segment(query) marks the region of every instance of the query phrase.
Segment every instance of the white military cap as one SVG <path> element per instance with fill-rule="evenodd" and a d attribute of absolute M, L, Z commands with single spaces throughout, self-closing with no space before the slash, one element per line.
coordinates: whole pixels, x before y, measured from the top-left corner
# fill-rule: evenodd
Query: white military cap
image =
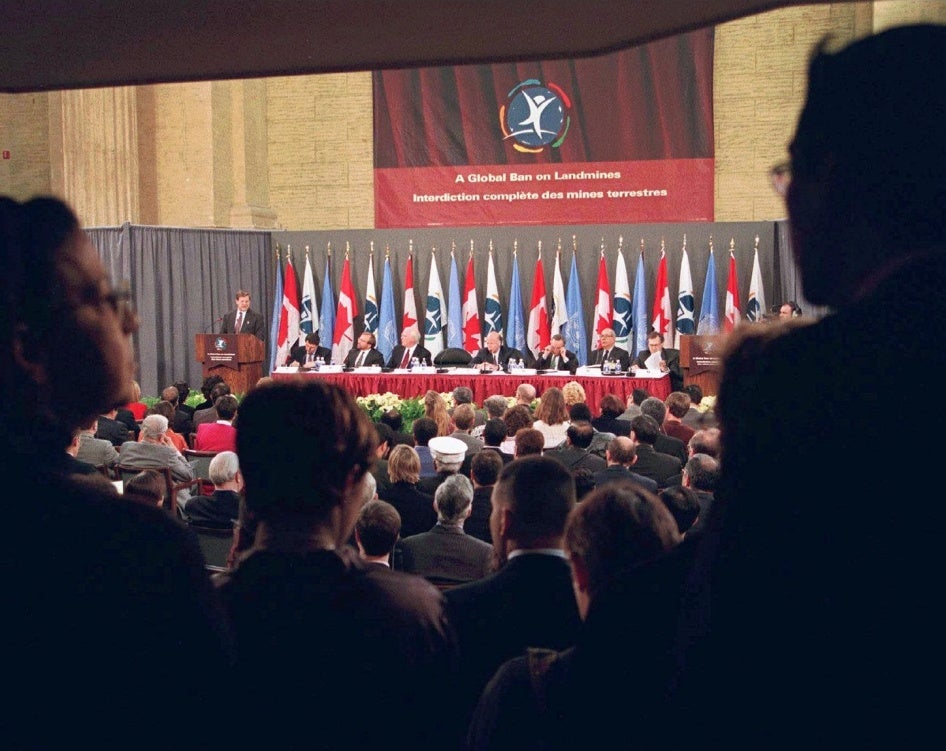
<path fill-rule="evenodd" d="M 463 461 L 467 450 L 467 445 L 459 439 L 447 436 L 440 436 L 430 439 L 428 446 L 433 457 L 444 463 L 459 463 Z"/>

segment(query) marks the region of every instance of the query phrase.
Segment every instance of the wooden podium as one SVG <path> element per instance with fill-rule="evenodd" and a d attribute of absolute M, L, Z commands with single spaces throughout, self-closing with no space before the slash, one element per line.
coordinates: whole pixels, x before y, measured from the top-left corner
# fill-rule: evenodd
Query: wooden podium
<path fill-rule="evenodd" d="M 706 396 L 718 394 L 721 364 L 721 357 L 726 339 L 726 335 L 680 335 L 680 361 L 685 383 L 698 385 Z"/>
<path fill-rule="evenodd" d="M 203 376 L 218 375 L 228 384 L 234 394 L 246 394 L 262 376 L 262 365 L 264 358 L 264 343 L 252 334 L 202 334 L 195 335 L 195 348 L 197 359 L 202 365 Z"/>

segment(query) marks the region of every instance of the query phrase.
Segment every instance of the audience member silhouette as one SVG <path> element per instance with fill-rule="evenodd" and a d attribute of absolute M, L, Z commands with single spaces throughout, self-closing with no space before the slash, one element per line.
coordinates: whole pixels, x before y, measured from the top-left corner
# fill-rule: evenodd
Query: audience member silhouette
<path fill-rule="evenodd" d="M 244 477 L 246 502 L 258 522 L 253 547 L 233 571 L 220 575 L 219 587 L 236 633 L 241 687 L 228 695 L 232 716 L 254 719 L 240 725 L 243 744 L 265 743 L 271 747 L 376 748 L 389 744 L 395 727 L 399 742 L 414 748 L 439 747 L 458 733 L 453 683 L 456 648 L 438 590 L 422 578 L 375 566 L 368 569 L 348 542 L 364 502 L 365 476 L 374 454 L 376 435 L 366 414 L 346 391 L 329 383 L 306 382 L 276 384 L 250 392 L 241 404 L 238 452 Z"/>
<path fill-rule="evenodd" d="M 789 149 L 790 161 L 773 170 L 774 185 L 786 194 L 792 249 L 806 300 L 834 311 L 807 324 L 737 328 L 725 359 L 717 404 L 723 448 L 719 483 L 695 566 L 680 645 L 681 672 L 669 716 L 686 719 L 680 744 L 731 748 L 919 745 L 939 732 L 938 696 L 915 678 L 918 665 L 937 670 L 943 662 L 942 627 L 930 594 L 940 588 L 940 517 L 937 506 L 903 502 L 905 468 L 935 466 L 942 453 L 937 443 L 901 440 L 916 431 L 916 410 L 887 409 L 882 417 L 867 405 L 889 404 L 890 373 L 907 373 L 916 384 L 944 370 L 946 351 L 938 338 L 919 335 L 942 312 L 946 275 L 946 175 L 941 163 L 946 135 L 946 81 L 933 71 L 946 70 L 946 26 L 916 25 L 889 29 L 837 49 L 822 41 L 809 61 L 806 99 Z M 866 447 L 882 448 L 884 471 L 874 472 L 865 466 Z M 720 721 L 735 709 L 739 722 Z"/>

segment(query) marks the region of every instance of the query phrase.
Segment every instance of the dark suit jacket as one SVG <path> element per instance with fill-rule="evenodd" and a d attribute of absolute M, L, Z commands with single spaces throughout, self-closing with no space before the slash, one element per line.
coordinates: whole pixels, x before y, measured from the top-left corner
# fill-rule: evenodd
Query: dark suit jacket
<path fill-rule="evenodd" d="M 607 359 L 619 361 L 622 372 L 629 369 L 631 360 L 628 352 L 622 348 L 616 346 L 611 349 Z M 605 359 L 603 349 L 598 349 L 592 352 L 592 356 L 590 364 L 595 365 L 599 365 L 603 363 Z"/>
<path fill-rule="evenodd" d="M 401 481 L 390 484 L 386 489 L 378 488 L 378 494 L 380 499 L 388 502 L 397 509 L 401 517 L 401 538 L 428 531 L 437 522 L 437 515 L 433 508 L 433 496 L 420 492 L 414 484 Z"/>
<path fill-rule="evenodd" d="M 455 628 L 461 652 L 461 697 L 469 712 L 490 677 L 505 660 L 523 653 L 528 646 L 562 649 L 574 643 L 580 626 L 580 622 L 571 582 L 570 568 L 565 558 L 553 555 L 528 553 L 511 558 L 499 571 L 483 579 L 449 589 L 445 592 L 448 618 Z"/>
<path fill-rule="evenodd" d="M 521 359 L 526 362 L 526 355 L 517 349 L 512 348 L 502 345 L 498 351 L 499 362 L 502 369 L 508 369 L 508 362 L 511 358 L 517 360 Z M 482 348 L 471 360 L 471 366 L 487 362 L 494 362 L 493 354 L 487 348 Z M 529 359 L 532 359 L 530 354 Z"/>
<path fill-rule="evenodd" d="M 655 451 L 675 457 L 680 460 L 681 466 L 685 465 L 689 457 L 687 446 L 684 442 L 677 438 L 661 433 L 659 433 L 655 441 L 654 446 Z"/>
<path fill-rule="evenodd" d="M 422 364 L 433 365 L 433 357 L 430 352 L 419 343 L 415 347 L 412 356 L 417 358 Z M 392 354 L 387 363 L 387 368 L 399 368 L 404 354 L 404 347 L 400 344 L 393 347 Z"/>
<path fill-rule="evenodd" d="M 125 424 L 100 414 L 98 418 L 98 426 L 95 437 L 109 440 L 115 446 L 120 446 L 125 442 L 132 439 L 132 435 Z"/>
<path fill-rule="evenodd" d="M 294 362 L 301 366 L 305 363 L 307 353 L 304 345 L 297 345 L 292 347 L 286 364 L 290 365 Z M 322 346 L 318 346 L 314 353 L 314 358 L 322 357 L 324 362 L 328 365 L 331 361 L 331 350 Z"/>
<path fill-rule="evenodd" d="M 174 413 L 172 428 L 175 432 L 185 437 L 185 439 L 189 439 L 189 434 L 194 431 L 193 417 L 194 411 L 188 407 L 185 411 L 184 407 L 179 406 Z"/>
<path fill-rule="evenodd" d="M 243 324 L 239 333 L 247 333 L 252 334 L 261 340 L 265 340 L 265 324 L 263 316 L 250 308 L 245 312 Z M 235 333 L 236 316 L 238 311 L 234 308 L 224 316 L 219 332 L 222 334 L 231 334 Z"/>
<path fill-rule="evenodd" d="M 500 457 L 503 461 L 503 465 L 510 463 L 514 458 L 512 454 L 508 454 L 503 451 L 498 447 L 494 446 L 484 446 L 482 450 L 488 450 L 495 451 Z"/>
<path fill-rule="evenodd" d="M 658 491 L 658 485 L 656 481 L 650 478 L 634 472 L 633 469 L 629 469 L 620 465 L 610 465 L 594 474 L 596 488 L 608 483 L 624 480 L 629 480 L 654 493 Z"/>
<path fill-rule="evenodd" d="M 565 357 L 568 359 L 564 362 L 560 360 L 557 370 L 562 371 L 567 371 L 572 374 L 576 372 L 578 365 L 578 360 L 576 355 L 570 351 L 565 350 Z M 539 356 L 536 361 L 536 368 L 541 370 L 546 369 L 551 369 L 551 355 L 548 359 L 543 356 Z"/>
<path fill-rule="evenodd" d="M 600 432 L 607 432 L 612 433 L 616 436 L 629 436 L 631 427 L 630 421 L 618 418 L 609 417 L 602 415 L 592 419 L 592 425 L 594 429 Z"/>
<path fill-rule="evenodd" d="M 606 469 L 606 460 L 587 450 L 568 445 L 562 447 L 545 451 L 543 455 L 553 458 L 561 463 L 569 470 L 587 469 L 593 473 Z"/>
<path fill-rule="evenodd" d="M 492 544 L 492 538 L 489 523 L 492 509 L 491 502 L 491 496 L 494 486 L 475 487 L 472 503 L 471 513 L 464 524 L 464 531 L 469 535 L 488 543 Z"/>
<path fill-rule="evenodd" d="M 402 570 L 422 576 L 436 582 L 462 583 L 481 579 L 489 573 L 493 550 L 492 545 L 465 533 L 461 526 L 448 526 L 438 522 L 432 529 L 419 534 L 403 538 L 400 542 L 402 557 Z"/>
<path fill-rule="evenodd" d="M 683 387 L 683 376 L 680 361 L 680 355 L 679 350 L 666 348 L 661 349 L 661 359 L 665 361 L 668 367 L 672 391 L 680 391 Z M 649 349 L 639 352 L 634 362 L 639 368 L 644 368 L 646 359 L 651 355 Z"/>
<path fill-rule="evenodd" d="M 377 348 L 371 348 L 367 353 L 364 366 L 378 366 L 383 367 L 385 364 L 383 355 Z M 354 347 L 345 358 L 343 365 L 346 367 L 353 368 L 357 359 L 361 354 L 362 351 Z"/>
<path fill-rule="evenodd" d="M 636 446 L 637 459 L 633 466 L 633 471 L 638 474 L 656 481 L 659 488 L 680 484 L 682 465 L 680 461 L 675 457 L 655 451 L 653 446 L 641 443 Z"/>
<path fill-rule="evenodd" d="M 197 495 L 189 499 L 183 512 L 183 516 L 188 523 L 204 527 L 220 529 L 233 529 L 233 520 L 238 519 L 240 495 L 234 491 L 222 490 L 216 490 L 210 495 Z"/>

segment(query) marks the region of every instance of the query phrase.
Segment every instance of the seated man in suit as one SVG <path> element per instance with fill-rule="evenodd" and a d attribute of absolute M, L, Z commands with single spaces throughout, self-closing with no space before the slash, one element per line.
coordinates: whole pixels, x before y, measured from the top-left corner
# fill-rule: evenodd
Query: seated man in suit
<path fill-rule="evenodd" d="M 600 487 L 610 482 L 625 481 L 631 481 L 651 492 L 657 493 L 657 482 L 649 477 L 641 475 L 633 471 L 633 466 L 637 460 L 636 446 L 628 436 L 617 436 L 609 443 L 606 453 L 607 466 L 594 474 L 595 486 Z"/>
<path fill-rule="evenodd" d="M 226 382 L 220 381 L 213 386 L 209 394 L 209 406 L 204 408 L 197 409 L 192 420 L 195 432 L 201 424 L 214 422 L 219 419 L 216 407 L 217 400 L 222 396 L 231 394 L 231 388 Z"/>
<path fill-rule="evenodd" d="M 370 499 L 362 508 L 354 528 L 354 540 L 360 556 L 368 566 L 379 566 L 391 568 L 391 558 L 401 530 L 401 516 L 393 505 L 383 500 Z"/>
<path fill-rule="evenodd" d="M 195 479 L 196 475 L 193 468 L 186 460 L 167 435 L 168 421 L 163 415 L 153 414 L 145 417 L 142 423 L 142 438 L 140 442 L 130 441 L 122 444 L 120 451 L 120 464 L 125 467 L 140 469 L 151 469 L 170 468 L 172 479 L 177 483 Z M 185 488 L 177 491 L 177 502 L 182 511 L 190 497 L 190 489 Z"/>
<path fill-rule="evenodd" d="M 331 350 L 327 348 L 320 346 L 320 336 L 318 332 L 312 332 L 307 334 L 303 345 L 297 345 L 291 348 L 289 357 L 286 364 L 291 366 L 294 362 L 304 369 L 310 369 L 314 368 L 317 360 L 321 357 L 323 363 L 328 364 L 331 362 Z"/>
<path fill-rule="evenodd" d="M 635 373 L 638 369 L 646 369 L 645 361 L 652 355 L 659 352 L 661 360 L 659 366 L 660 371 L 669 374 L 672 391 L 681 391 L 683 387 L 683 376 L 681 367 L 679 350 L 664 348 L 664 337 L 660 332 L 652 331 L 648 334 L 647 343 L 649 349 L 639 352 L 630 370 Z"/>
<path fill-rule="evenodd" d="M 630 357 L 628 352 L 622 348 L 615 345 L 616 336 L 613 329 L 607 328 L 602 331 L 600 335 L 600 347 L 593 352 L 591 362 L 592 365 L 602 365 L 606 362 L 615 362 L 619 363 L 621 372 L 629 371 L 630 363 Z"/>
<path fill-rule="evenodd" d="M 239 511 L 240 495 L 243 489 L 243 480 L 237 455 L 234 451 L 222 451 L 211 460 L 209 467 L 209 475 L 215 489 L 211 495 L 197 495 L 189 501 L 183 515 L 186 522 L 197 526 L 228 530 L 233 528 L 234 521 L 238 519 Z"/>
<path fill-rule="evenodd" d="M 578 366 L 578 360 L 576 355 L 566 349 L 564 339 L 560 334 L 556 334 L 551 337 L 550 342 L 543 350 L 537 361 L 536 366 L 538 370 L 553 370 L 566 371 L 574 375 Z"/>
<path fill-rule="evenodd" d="M 405 538 L 400 543 L 404 571 L 422 576 L 436 583 L 458 584 L 482 578 L 490 572 L 493 546 L 464 532 L 464 523 L 470 514 L 474 490 L 470 481 L 465 475 L 455 474 L 446 478 L 437 489 L 434 498 L 434 506 L 437 512 L 437 523 L 428 531 Z"/>
<path fill-rule="evenodd" d="M 382 353 L 376 349 L 376 338 L 374 334 L 365 330 L 359 336 L 356 343 L 356 347 L 351 350 L 346 357 L 343 364 L 345 368 L 350 368 L 374 366 L 384 367 L 384 358 Z"/>
<path fill-rule="evenodd" d="M 421 336 L 418 327 L 414 325 L 403 330 L 400 338 L 401 344 L 394 347 L 392 354 L 387 364 L 387 368 L 406 368 L 410 366 L 412 359 L 416 357 L 419 363 L 429 366 L 433 364 L 431 353 L 425 348 L 419 344 Z"/>
<path fill-rule="evenodd" d="M 518 360 L 525 360 L 525 356 L 517 349 L 506 347 L 501 333 L 495 330 L 488 333 L 485 339 L 485 346 L 471 359 L 471 366 L 476 367 L 483 371 L 488 372 L 499 370 L 508 370 L 509 359 Z"/>
<path fill-rule="evenodd" d="M 543 456 L 529 456 L 515 461 L 504 467 L 493 490 L 491 527 L 496 558 L 501 567 L 497 572 L 483 579 L 454 587 L 445 592 L 448 616 L 457 633 L 461 654 L 460 694 L 453 694 L 469 713 L 488 680 L 504 661 L 520 654 L 529 646 L 562 649 L 573 644 L 578 632 L 580 620 L 563 547 L 564 528 L 569 511 L 575 506 L 575 485 L 571 473 L 557 461 Z"/>

